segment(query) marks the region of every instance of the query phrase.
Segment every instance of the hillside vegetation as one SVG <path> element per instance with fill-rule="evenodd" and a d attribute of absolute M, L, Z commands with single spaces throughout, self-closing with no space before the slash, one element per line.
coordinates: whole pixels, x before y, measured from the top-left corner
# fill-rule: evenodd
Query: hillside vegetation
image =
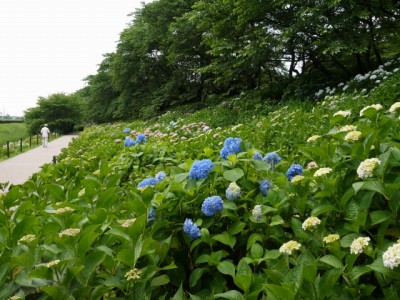
<path fill-rule="evenodd" d="M 376 70 L 341 85 L 317 92 L 315 103 L 294 101 L 275 105 L 239 98 L 199 110 L 194 106 L 181 107 L 149 120 L 87 127 L 59 157 L 57 165 L 47 164 L 24 185 L 14 186 L 0 197 L 0 299 L 293 299 L 396 299 L 400 297 L 400 237 L 399 220 L 400 200 L 399 183 L 400 157 L 400 95 L 398 61 L 392 61 Z"/>

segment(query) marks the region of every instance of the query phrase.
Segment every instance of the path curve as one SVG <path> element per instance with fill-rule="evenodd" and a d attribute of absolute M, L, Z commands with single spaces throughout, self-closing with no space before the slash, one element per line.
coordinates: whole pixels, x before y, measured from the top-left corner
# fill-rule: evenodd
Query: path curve
<path fill-rule="evenodd" d="M 72 140 L 77 137 L 77 134 L 72 134 L 70 135 L 64 135 L 56 139 L 49 142 L 47 148 L 40 146 L 6 160 L 0 162 L 0 183 L 8 182 L 11 185 L 21 184 L 25 182 L 35 173 L 41 171 L 41 166 L 48 163 L 52 163 L 53 157 L 59 155 L 62 149 L 67 147 Z"/>

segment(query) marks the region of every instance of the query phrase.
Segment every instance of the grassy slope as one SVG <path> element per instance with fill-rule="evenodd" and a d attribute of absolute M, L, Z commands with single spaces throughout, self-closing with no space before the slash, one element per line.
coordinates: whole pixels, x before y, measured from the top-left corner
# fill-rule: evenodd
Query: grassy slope
<path fill-rule="evenodd" d="M 10 123 L 6 124 L 0 124 L 0 145 L 4 145 L 7 141 L 14 142 L 12 141 L 17 141 L 21 138 L 26 138 L 28 135 L 27 129 L 25 124 L 23 123 Z"/>

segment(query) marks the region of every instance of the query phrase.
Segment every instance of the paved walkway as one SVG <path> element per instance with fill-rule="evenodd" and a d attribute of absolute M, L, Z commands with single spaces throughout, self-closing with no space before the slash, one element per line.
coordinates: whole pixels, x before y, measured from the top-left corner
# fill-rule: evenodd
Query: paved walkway
<path fill-rule="evenodd" d="M 71 134 L 73 135 L 65 135 L 49 142 L 47 148 L 40 146 L 6 160 L 0 162 L 0 183 L 8 182 L 13 185 L 25 183 L 33 174 L 38 172 L 41 170 L 41 166 L 47 163 L 52 163 L 53 157 L 61 153 L 61 149 L 68 147 L 69 143 L 78 135 Z"/>

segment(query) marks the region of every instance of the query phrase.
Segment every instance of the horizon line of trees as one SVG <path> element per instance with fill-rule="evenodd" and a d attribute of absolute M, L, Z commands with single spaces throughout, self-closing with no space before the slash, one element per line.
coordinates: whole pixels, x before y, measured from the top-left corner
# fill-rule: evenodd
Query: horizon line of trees
<path fill-rule="evenodd" d="M 298 1 L 280 0 L 155 0 L 132 13 L 132 23 L 122 31 L 115 52 L 105 54 L 96 73 L 85 78 L 87 85 L 70 96 L 79 99 L 85 120 L 98 123 L 151 117 L 175 105 L 218 101 L 242 95 L 277 101 L 291 98 L 306 99 L 322 87 L 345 81 L 360 73 L 364 74 L 400 54 L 400 2 L 395 0 L 302 0 Z"/>

